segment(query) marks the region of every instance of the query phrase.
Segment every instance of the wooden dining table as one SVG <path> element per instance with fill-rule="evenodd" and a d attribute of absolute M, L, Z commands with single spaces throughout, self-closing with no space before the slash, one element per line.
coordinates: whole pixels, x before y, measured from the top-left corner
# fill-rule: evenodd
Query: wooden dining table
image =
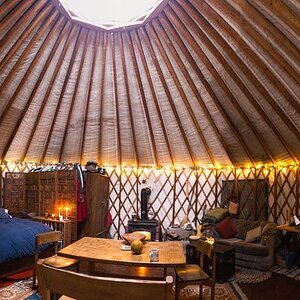
<path fill-rule="evenodd" d="M 162 268 L 164 271 L 164 276 L 166 276 L 168 268 L 172 268 L 184 265 L 186 262 L 182 243 L 179 241 L 174 241 L 158 242 L 146 241 L 143 246 L 142 254 L 135 254 L 129 250 L 122 250 L 122 246 L 126 244 L 124 240 L 109 239 L 93 237 L 84 237 L 62 249 L 58 253 L 58 255 L 76 259 L 80 261 L 84 261 L 89 263 L 89 270 L 93 274 L 96 263 L 105 264 L 136 267 L 157 268 Z M 153 248 L 159 249 L 159 260 L 154 262 L 150 260 L 149 252 Z"/>

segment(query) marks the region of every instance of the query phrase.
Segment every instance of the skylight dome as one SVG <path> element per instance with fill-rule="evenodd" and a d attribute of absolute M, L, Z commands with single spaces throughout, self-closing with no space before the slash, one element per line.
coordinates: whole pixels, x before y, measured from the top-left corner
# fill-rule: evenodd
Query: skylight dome
<path fill-rule="evenodd" d="M 81 21 L 105 28 L 125 26 L 141 22 L 163 1 L 161 0 L 91 0 L 60 0 L 64 7 L 72 17 Z"/>

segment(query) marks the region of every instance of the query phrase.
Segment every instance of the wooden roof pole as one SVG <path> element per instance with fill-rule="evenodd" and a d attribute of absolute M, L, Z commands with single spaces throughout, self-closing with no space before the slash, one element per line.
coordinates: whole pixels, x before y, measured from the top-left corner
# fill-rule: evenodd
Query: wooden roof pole
<path fill-rule="evenodd" d="M 228 45 L 220 36 L 219 34 L 204 17 L 205 16 L 200 16 L 199 12 L 189 5 L 190 6 L 185 6 L 186 11 L 188 11 L 197 21 L 204 29 L 205 27 L 206 32 L 213 36 L 217 39 L 224 50 L 228 51 L 231 58 L 235 63 L 247 77 L 266 99 L 271 99 L 270 96 L 265 88 L 254 76 L 248 69 L 245 64 L 233 50 Z M 251 103 L 255 108 L 262 118 L 268 125 L 273 131 L 294 161 L 298 163 L 298 159 L 290 148 L 286 143 L 284 139 L 280 133 L 272 122 L 267 114 L 261 107 L 252 94 L 248 87 L 243 82 L 236 73 L 234 68 L 231 68 L 232 71 L 231 74 L 232 77 Z M 223 63 L 223 67 L 230 73 L 228 63 L 224 58 L 224 56 L 220 55 L 220 58 Z M 199 11 L 206 12 L 205 7 L 199 7 Z M 208 42 L 210 45 L 211 43 L 209 40 Z M 278 116 L 281 118 L 281 115 Z"/>
<path fill-rule="evenodd" d="M 294 13 L 300 17 L 300 4 L 298 0 L 283 0 L 284 3 L 288 6 L 290 10 L 294 12 Z"/>
<path fill-rule="evenodd" d="M 255 56 L 251 59 L 255 59 L 257 63 L 257 68 L 262 69 L 262 73 L 265 73 L 269 80 L 273 82 L 280 88 L 280 92 L 287 98 L 297 112 L 300 113 L 300 107 L 298 103 L 287 89 L 283 80 L 273 68 L 268 66 L 274 64 L 274 61 L 282 68 L 282 62 L 278 62 L 278 57 L 273 58 L 273 61 L 271 62 L 264 57 L 260 55 L 260 60 L 257 59 L 257 52 L 252 52 Z M 248 28 L 247 23 L 244 22 L 243 27 L 244 28 L 246 37 L 243 39 L 239 38 L 239 42 L 246 47 L 249 52 L 249 44 L 253 44 L 254 40 L 258 45 L 264 49 L 264 47 L 267 43 L 260 42 L 258 36 L 253 35 L 253 31 L 250 32 Z M 224 6 L 225 2 L 217 2 L 213 0 L 206 3 L 211 7 L 217 12 L 221 9 L 222 11 L 229 10 L 228 15 L 236 14 L 236 10 L 230 6 L 230 8 L 228 4 Z M 293 124 L 289 120 L 286 116 L 285 112 L 281 110 L 281 113 L 279 112 L 280 108 L 276 103 L 274 106 L 271 102 L 274 101 L 271 96 L 270 106 L 271 104 L 274 109 L 280 115 L 282 112 L 285 121 L 287 121 L 286 125 L 298 136 L 297 130 Z M 235 24 L 229 24 L 230 28 L 229 32 L 232 32 L 232 29 L 235 29 Z M 294 81 L 295 76 L 300 83 L 300 76 L 295 75 L 290 81 Z M 269 49 L 270 57 L 273 57 L 273 49 Z M 218 19 L 222 20 L 222 16 L 218 13 Z M 228 24 L 228 20 L 227 22 L 223 22 L 223 25 Z M 195 5 L 199 5 L 195 1 Z M 235 35 L 236 40 L 238 35 Z M 291 76 L 287 73 L 286 71 L 286 75 Z M 285 60 L 283 57 L 282 59 L 284 62 Z"/>
<path fill-rule="evenodd" d="M 129 90 L 130 90 L 129 85 L 127 72 L 125 55 L 124 50 L 124 43 L 125 43 L 124 39 L 123 34 L 119 34 L 118 37 L 118 44 L 121 51 L 122 70 L 124 75 L 126 93 L 126 97 L 128 108 L 130 121 L 132 133 L 133 146 L 134 152 L 134 158 L 135 164 L 138 168 L 139 167 L 138 156 L 137 144 L 135 130 L 133 120 L 133 113 L 131 103 L 131 98 Z M 129 37 L 127 33 L 127 40 L 129 40 Z"/>
<path fill-rule="evenodd" d="M 164 77 L 163 73 L 159 64 L 157 61 L 154 51 L 147 35 L 143 29 L 144 28 L 140 28 L 139 30 L 143 36 L 144 37 L 144 41 L 149 51 L 152 60 L 156 70 L 158 74 L 165 91 L 170 105 L 177 122 L 179 129 L 187 147 L 188 152 L 192 161 L 193 166 L 196 167 L 196 165 L 193 153 L 185 132 L 181 124 L 179 116 L 174 103 L 172 99 L 172 96 L 170 92 L 166 81 Z"/>
<path fill-rule="evenodd" d="M 120 167 L 122 163 L 122 153 L 121 136 L 121 132 L 119 110 L 119 104 L 120 106 L 119 100 L 117 84 L 117 76 L 116 59 L 115 42 L 114 35 L 113 32 L 110 36 L 112 49 L 111 48 L 112 53 L 113 73 L 113 86 L 115 97 L 116 114 L 117 122 L 117 150 L 116 148 L 117 154 L 117 162 Z"/>
<path fill-rule="evenodd" d="M 295 72 L 294 66 L 290 64 L 289 60 L 285 58 L 281 51 L 277 51 L 276 47 L 272 42 L 272 35 L 262 38 L 264 36 L 256 26 L 262 16 L 267 22 L 269 17 L 267 11 L 260 8 L 249 1 L 233 1 L 227 0 L 222 2 L 213 0 L 211 1 L 206 1 L 207 5 L 213 9 L 211 10 L 218 13 L 220 19 L 224 19 L 232 28 L 236 33 L 240 33 L 240 28 L 243 28 L 243 33 L 242 37 L 250 49 L 251 47 L 259 57 L 261 61 L 283 86 L 287 86 L 291 95 L 293 94 L 296 101 L 299 96 L 299 92 L 295 94 L 293 91 L 300 83 L 299 72 Z M 272 22 L 272 28 L 279 27 L 278 26 L 279 22 L 277 20 Z M 277 29 L 277 34 L 276 39 L 280 39 L 280 30 Z M 286 40 L 281 40 L 280 43 L 291 42 L 285 36 Z M 292 28 L 296 29 L 298 27 L 295 22 Z M 273 11 L 275 11 L 277 6 L 274 2 Z M 285 25 L 289 24 L 289 19 L 286 19 Z M 284 35 L 289 36 L 288 31 L 286 31 Z M 288 82 L 293 85 L 286 85 L 286 82 Z M 254 18 L 258 22 L 253 22 Z M 266 27 L 263 31 L 267 32 Z M 234 18 L 230 17 L 234 15 Z"/>
<path fill-rule="evenodd" d="M 279 31 L 283 32 L 295 46 L 299 49 L 300 43 L 299 44 L 300 33 L 300 23 L 299 18 L 295 17 L 293 13 L 287 8 L 283 1 L 265 1 L 247 0 L 247 4 L 250 3 L 248 13 L 253 20 L 256 20 L 256 15 L 251 13 L 263 14 L 265 18 L 271 22 Z M 284 71 L 299 85 L 300 85 L 299 67 L 297 72 L 295 67 L 278 51 L 272 51 L 273 47 L 268 43 L 261 42 L 257 40 L 257 41 L 269 54 Z M 230 0 L 226 0 L 227 3 L 236 10 L 236 3 L 234 3 Z M 248 29 L 246 28 L 243 30 L 248 31 Z M 268 12 L 272 9 L 271 13 Z M 275 16 L 273 19 L 272 15 Z M 255 8 L 252 10 L 250 9 Z"/>
<path fill-rule="evenodd" d="M 45 95 L 40 109 L 33 126 L 30 135 L 26 144 L 24 153 L 20 159 L 22 162 L 25 158 L 29 149 L 30 143 L 33 138 L 36 129 L 41 116 L 42 115 L 44 110 L 50 94 L 58 73 L 59 68 L 56 67 L 54 72 L 53 73 Z M 51 61 L 55 54 L 56 56 L 56 52 L 60 44 L 67 33 L 68 32 L 72 29 L 72 25 L 70 21 L 69 23 L 65 23 L 59 36 L 53 48 L 47 61 L 52 62 Z M 64 47 L 63 50 L 62 55 L 61 53 L 58 63 L 59 67 L 62 63 L 65 56 L 66 50 L 67 52 L 67 47 Z M 50 33 L 55 34 L 56 34 L 56 30 L 54 30 Z M 46 61 L 44 69 L 45 68 L 47 68 L 47 63 Z M 40 76 L 40 78 L 42 77 L 44 76 Z"/>
<path fill-rule="evenodd" d="M 0 4 L 0 9 L 1 15 L 6 16 L 7 16 L 14 7 L 16 7 L 19 1 L 20 0 L 12 0 L 8 1 L 1 1 L 4 2 Z M 24 1 L 29 3 L 24 3 L 24 2 L 21 4 L 27 4 L 27 5 L 31 4 L 30 1 Z M 1 26 L 4 19 L 4 17 L 1 21 Z"/>
<path fill-rule="evenodd" d="M 73 113 L 74 106 L 75 100 L 77 96 L 79 83 L 80 81 L 80 75 L 82 71 L 83 66 L 86 55 L 88 43 L 89 39 L 90 39 L 91 31 L 85 30 L 85 34 L 84 34 L 82 30 L 82 35 L 85 35 L 85 38 L 83 44 L 84 44 L 84 48 L 82 54 L 78 73 L 75 85 L 73 95 L 72 93 L 72 98 L 70 107 L 66 124 L 64 131 L 63 136 L 61 143 L 61 147 L 59 153 L 58 161 L 62 161 L 62 159 L 64 148 L 65 143 L 67 135 L 67 129 Z"/>
<path fill-rule="evenodd" d="M 225 83 L 218 72 L 215 69 L 213 65 L 205 56 L 205 53 L 201 50 L 201 56 L 202 60 L 205 57 L 206 64 L 212 75 L 219 84 L 222 89 L 226 95 L 228 99 L 239 113 L 247 125 L 251 130 L 270 160 L 274 163 L 274 159 L 272 154 L 268 148 L 265 144 L 262 138 L 247 115 L 237 101 L 231 91 Z M 180 19 L 184 19 L 191 27 L 200 39 L 206 41 L 206 45 L 210 45 L 209 41 L 204 34 L 202 34 L 194 21 L 179 7 L 174 7 L 175 11 L 178 16 L 177 19 L 182 25 L 182 29 L 184 26 Z M 246 146 L 246 150 L 249 156 L 250 152 L 249 149 Z M 222 59 L 220 54 L 217 57 L 218 60 Z M 197 51 L 197 55 L 199 55 L 200 51 Z M 251 160 L 253 164 L 254 165 L 253 159 Z M 230 74 L 233 72 L 231 70 Z M 181 26 L 179 26 L 181 30 Z M 200 47 L 197 48 L 200 49 Z M 242 136 L 241 139 L 242 141 Z"/>
<path fill-rule="evenodd" d="M 254 166 L 254 160 L 247 146 L 235 127 L 228 115 L 222 106 L 219 100 L 216 96 L 212 88 L 209 84 L 194 60 L 191 56 L 189 52 L 186 48 L 183 42 L 180 38 L 178 34 L 176 34 L 174 29 L 173 29 L 164 21 L 164 25 L 168 26 L 168 29 L 172 30 L 172 31 L 176 37 L 176 41 L 190 63 L 201 82 L 205 87 L 214 103 L 218 109 L 224 119 L 238 140 L 249 159 Z M 198 56 L 201 54 L 201 59 L 207 64 L 211 64 L 206 57 L 202 52 L 202 51 L 198 46 L 195 40 L 187 30 L 182 30 L 180 25 L 176 28 L 184 34 L 185 38 L 189 40 L 194 50 Z M 172 20 L 170 21 L 181 22 L 178 18 L 174 19 L 173 15 L 166 11 L 168 19 Z M 197 53 L 198 51 L 202 53 Z M 201 102 L 198 103 L 201 105 Z M 161 22 L 163 22 L 161 18 Z"/>
<path fill-rule="evenodd" d="M 172 77 L 188 112 L 191 118 L 199 136 L 203 144 L 212 164 L 215 165 L 216 163 L 211 150 L 206 140 L 200 127 L 196 117 L 190 105 L 186 95 L 181 86 L 180 81 L 176 75 L 176 73 L 169 59 L 166 54 L 165 50 L 164 50 L 160 41 L 153 28 L 151 24 L 147 24 L 146 29 L 148 33 L 154 41 L 159 51 L 165 62 L 169 72 Z M 180 59 L 179 60 L 179 55 L 175 55 L 169 44 L 170 41 L 166 35 L 162 37 L 166 39 L 166 43 L 168 47 L 176 61 L 179 65 L 189 84 L 191 87 L 193 85 L 192 80 L 187 71 L 184 65 Z M 161 33 L 162 33 L 161 29 L 157 26 L 154 28 Z M 199 92 L 197 96 L 201 97 Z M 194 92 L 193 86 L 192 88 Z"/>
<path fill-rule="evenodd" d="M 98 156 L 97 161 L 101 164 L 99 165 L 103 165 L 102 157 L 101 152 L 102 141 L 103 135 L 102 130 L 103 132 L 103 116 L 104 96 L 104 88 L 105 82 L 106 62 L 107 44 L 108 38 L 108 34 L 106 31 L 103 35 L 103 39 L 102 56 L 102 67 L 101 72 L 102 76 L 100 84 L 100 93 L 101 91 L 99 102 L 100 100 L 100 110 L 99 123 L 100 121 L 99 128 L 100 128 L 99 133 L 99 141 Z"/>
<path fill-rule="evenodd" d="M 4 120 L 7 113 L 16 100 L 22 89 L 23 86 L 27 80 L 31 72 L 39 62 L 39 59 L 47 47 L 43 44 L 40 50 L 36 56 L 33 60 L 30 66 L 27 70 L 21 81 L 18 86 L 13 95 L 6 106 L 3 112 L 0 116 L 0 125 Z M 20 115 L 16 117 L 16 123 L 14 127 L 13 131 L 5 145 L 1 154 L 1 160 L 3 160 L 7 152 L 22 121 L 33 100 L 35 94 L 37 90 L 37 88 L 41 81 L 41 77 L 39 77 L 31 94 L 25 106 Z M 57 23 L 54 23 L 59 15 L 55 14 L 45 20 L 44 27 L 50 26 L 57 27 Z M 27 49 L 28 52 L 34 44 L 39 38 L 39 34 L 37 34 L 30 43 Z M 46 67 L 44 66 L 43 72 L 46 73 Z M 43 35 L 43 30 L 41 30 L 40 34 Z M 61 25 L 62 19 L 58 23 Z M 50 32 L 47 37 L 51 36 Z M 22 61 L 22 58 L 18 62 Z"/>
<path fill-rule="evenodd" d="M 147 64 L 145 54 L 141 45 L 141 44 L 139 37 L 135 33 L 134 37 L 133 37 L 136 43 L 136 46 L 138 50 L 145 72 L 147 79 L 148 84 L 149 84 L 152 97 L 154 101 L 157 113 L 160 121 L 160 125 L 163 131 L 164 139 L 167 146 L 172 165 L 174 165 L 174 160 L 170 143 L 168 139 L 168 137 L 166 129 L 165 124 L 160 107 L 159 105 L 157 96 L 155 92 L 153 81 L 152 81 L 150 72 Z"/>
<path fill-rule="evenodd" d="M 90 99 L 93 81 L 93 77 L 95 68 L 96 60 L 96 54 L 99 43 L 99 32 L 94 32 L 96 36 L 96 40 L 94 44 L 94 47 L 92 61 L 92 66 L 90 69 L 88 83 L 89 81 L 88 88 L 88 92 L 86 98 L 86 102 L 84 116 L 83 129 L 82 131 L 81 142 L 79 145 L 80 148 L 79 153 L 79 160 L 82 165 L 83 163 L 82 159 L 84 144 L 84 140 L 86 131 L 87 123 L 88 111 L 89 113 Z"/>
<path fill-rule="evenodd" d="M 140 92 L 142 100 L 143 108 L 145 116 L 147 123 L 147 125 L 151 140 L 150 139 L 154 158 L 155 165 L 159 167 L 160 166 L 160 162 L 158 156 L 156 144 L 153 132 L 153 130 L 150 118 L 149 110 L 148 110 L 146 98 L 144 90 L 142 83 L 140 72 L 138 68 L 138 66 L 135 52 L 133 46 L 132 39 L 132 35 L 136 34 L 135 30 L 133 30 L 129 36 L 130 37 L 129 42 L 129 47 L 131 55 L 131 58 L 134 66 L 135 74 L 137 79 Z"/>
<path fill-rule="evenodd" d="M 174 50 L 175 48 L 171 47 L 172 41 L 169 39 L 167 34 L 162 25 L 158 26 L 158 21 L 153 21 L 152 23 L 156 31 L 160 33 L 164 38 L 167 41 L 166 44 L 171 53 L 176 60 L 180 67 L 182 72 L 184 73 L 185 78 L 187 78 L 187 81 L 198 101 L 206 117 L 213 129 L 216 135 L 219 139 L 231 163 L 234 165 L 233 159 L 229 151 L 229 147 L 224 140 L 207 108 L 204 104 L 202 100 L 203 100 L 188 71 L 180 58 L 180 55 Z M 186 48 L 180 47 L 180 45 L 183 45 L 177 34 L 173 31 L 173 38 L 176 42 L 180 49 L 185 53 L 185 57 L 190 61 L 190 57 Z M 160 17 L 161 24 L 165 25 L 169 22 L 164 22 L 163 17 Z M 196 121 L 196 118 L 193 113 L 192 109 L 191 112 Z M 211 157 L 213 155 L 208 147 Z M 199 130 L 201 131 L 201 128 L 197 125 Z M 206 138 L 203 136 L 204 140 Z"/>
<path fill-rule="evenodd" d="M 36 32 L 35 35 L 29 43 L 23 52 L 20 56 L 16 63 L 12 68 L 7 76 L 0 86 L 0 90 L 1 92 L 7 89 L 8 84 L 15 75 L 22 64 L 34 46 L 34 44 L 48 29 L 45 24 L 49 26 L 50 22 L 48 18 L 51 14 L 58 18 L 58 14 L 54 12 L 54 9 L 51 10 L 51 7 L 49 7 L 43 12 L 46 12 L 40 15 L 40 18 L 34 19 L 40 22 L 43 20 L 41 27 L 40 31 Z M 6 60 L 11 58 L 17 51 L 20 44 L 16 43 L 12 50 L 7 53 L 11 54 L 3 58 L 5 59 L 1 62 L 0 69 L 0 73 L 5 66 Z M 1 123 L 8 110 L 15 98 L 13 95 L 6 104 L 3 109 L 0 115 L 0 123 Z M 23 77 L 17 88 L 14 94 L 19 93 L 24 83 Z M 38 25 L 34 22 L 30 24 L 28 32 L 26 32 L 26 36 L 30 34 L 31 30 Z M 25 74 L 29 75 L 29 70 L 27 70 Z M 23 76 L 27 79 L 27 76 Z"/>
<path fill-rule="evenodd" d="M 30 0 L 26 1 L 22 1 L 21 3 L 14 3 L 14 1 L 7 1 L 3 3 L 0 4 L 0 15 L 4 16 L 0 23 L 0 32 L 4 32 L 6 30 L 5 29 L 9 28 L 9 24 L 14 20 L 14 25 L 19 25 L 22 23 L 22 19 L 25 18 L 25 20 L 29 20 L 31 15 L 37 11 L 35 10 L 40 10 L 47 2 L 46 0 L 40 1 L 36 6 L 36 0 Z M 14 31 L 18 29 L 13 28 L 9 31 Z M 10 10 L 10 9 L 10 5 L 12 5 L 14 9 Z M 6 11 L 7 13 L 9 14 L 5 15 Z M 9 33 L 10 36 L 13 33 Z M 6 38 L 5 36 L 2 38 Z M 8 6 L 6 5 L 9 4 Z M 7 32 L 6 35 L 8 34 Z"/>
<path fill-rule="evenodd" d="M 41 21 L 44 20 L 49 13 L 49 11 L 53 9 L 53 6 L 49 4 L 47 5 L 42 1 L 35 3 L 28 9 L 28 5 L 33 1 L 23 1 L 21 7 L 17 6 L 17 9 L 0 22 L 0 32 L 4 31 L 7 25 L 5 21 L 9 22 L 13 19 L 16 20 L 17 16 L 20 15 L 20 18 L 16 22 L 12 28 L 2 37 L 0 45 L 0 52 L 2 52 L 5 45 L 10 44 L 11 40 L 13 40 L 15 35 L 19 34 L 20 28 L 24 28 L 24 23 L 31 19 L 32 14 L 34 14 L 34 18 L 30 22 L 23 32 L 3 58 L 0 64 L 0 73 L 2 73 L 3 68 L 9 63 L 18 50 L 35 28 L 37 28 Z"/>
<path fill-rule="evenodd" d="M 46 155 L 47 147 L 49 144 L 54 128 L 62 102 L 64 96 L 68 81 L 73 65 L 76 55 L 78 51 L 78 46 L 79 38 L 81 34 L 81 28 L 77 29 L 79 28 L 74 27 L 72 31 L 69 35 L 66 44 L 65 48 L 68 49 L 71 42 L 73 38 L 73 34 L 75 34 L 76 29 L 77 31 L 77 35 L 76 40 L 74 44 L 74 47 L 71 59 L 66 74 L 60 94 L 58 101 L 58 104 L 55 111 L 53 120 L 51 124 L 50 128 L 42 154 L 41 159 L 41 161 L 44 161 Z"/>

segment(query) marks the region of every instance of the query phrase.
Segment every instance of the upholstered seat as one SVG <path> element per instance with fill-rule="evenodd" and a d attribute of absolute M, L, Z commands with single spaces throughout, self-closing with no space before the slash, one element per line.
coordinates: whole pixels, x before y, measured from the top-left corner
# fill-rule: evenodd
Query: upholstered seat
<path fill-rule="evenodd" d="M 276 230 L 276 224 L 272 222 L 264 221 L 250 221 L 239 219 L 232 219 L 237 225 L 237 230 L 238 232 L 235 238 L 229 238 L 225 239 L 221 237 L 215 237 L 217 243 L 221 244 L 235 247 L 235 264 L 239 266 L 252 268 L 257 269 L 264 271 L 270 270 L 271 267 L 274 263 L 275 240 Z M 261 227 L 259 236 L 255 240 L 251 241 L 247 241 L 246 234 L 253 229 L 258 228 L 256 227 Z"/>

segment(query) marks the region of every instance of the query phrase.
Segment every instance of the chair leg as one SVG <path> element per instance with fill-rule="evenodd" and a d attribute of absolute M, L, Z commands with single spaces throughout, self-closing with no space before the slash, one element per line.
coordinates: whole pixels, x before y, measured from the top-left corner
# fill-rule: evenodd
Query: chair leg
<path fill-rule="evenodd" d="M 199 284 L 199 299 L 203 299 L 203 288 L 202 284 Z"/>
<path fill-rule="evenodd" d="M 79 273 L 79 269 L 80 267 L 79 260 L 76 265 L 76 272 Z"/>
<path fill-rule="evenodd" d="M 175 288 L 175 300 L 179 300 L 180 292 L 179 284 L 178 283 L 176 279 Z"/>
<path fill-rule="evenodd" d="M 34 266 L 33 270 L 33 274 L 32 285 L 32 289 L 35 290 L 37 289 L 36 280 L 36 271 Z"/>
<path fill-rule="evenodd" d="M 214 300 L 215 296 L 215 285 L 211 285 L 211 300 Z"/>

